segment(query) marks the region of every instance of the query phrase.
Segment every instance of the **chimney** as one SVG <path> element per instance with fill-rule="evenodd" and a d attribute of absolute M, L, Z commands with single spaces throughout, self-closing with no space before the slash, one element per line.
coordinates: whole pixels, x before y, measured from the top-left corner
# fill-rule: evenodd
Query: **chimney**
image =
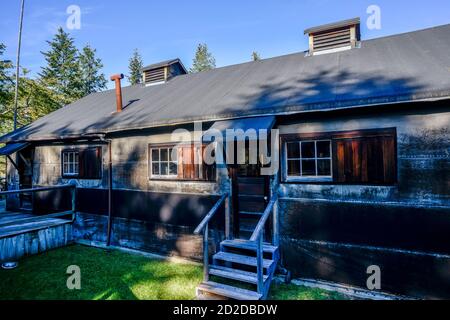
<path fill-rule="evenodd" d="M 122 111 L 123 107 L 122 99 L 121 80 L 122 78 L 123 80 L 124 76 L 123 74 L 116 74 L 111 76 L 111 81 L 115 81 L 116 95 L 116 102 L 117 108 L 116 112 L 119 113 Z"/>
<path fill-rule="evenodd" d="M 305 30 L 304 33 L 309 35 L 309 55 L 316 55 L 337 52 L 356 48 L 360 40 L 360 18 L 354 18 L 352 19 L 346 20 L 310 28 Z"/>

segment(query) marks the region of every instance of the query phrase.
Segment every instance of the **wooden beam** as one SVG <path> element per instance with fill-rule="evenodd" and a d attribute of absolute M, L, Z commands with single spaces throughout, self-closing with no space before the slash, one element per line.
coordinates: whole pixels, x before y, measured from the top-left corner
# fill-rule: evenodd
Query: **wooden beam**
<path fill-rule="evenodd" d="M 12 164 L 16 169 L 18 172 L 19 170 L 18 166 L 15 162 L 10 156 L 11 155 L 7 155 L 7 157 Z"/>

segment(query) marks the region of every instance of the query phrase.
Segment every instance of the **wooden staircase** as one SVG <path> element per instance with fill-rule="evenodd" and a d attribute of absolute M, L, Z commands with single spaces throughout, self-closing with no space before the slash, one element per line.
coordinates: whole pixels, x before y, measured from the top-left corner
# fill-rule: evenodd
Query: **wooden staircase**
<path fill-rule="evenodd" d="M 270 201 L 255 227 L 248 240 L 242 239 L 230 239 L 229 230 L 229 219 L 225 218 L 226 239 L 220 243 L 220 250 L 209 257 L 208 242 L 208 222 L 214 214 L 213 209 L 217 210 L 223 201 L 227 201 L 227 195 L 224 195 L 197 228 L 195 232 L 200 233 L 203 229 L 204 261 L 204 280 L 197 288 L 197 299 L 221 299 L 254 300 L 266 299 L 269 292 L 270 287 L 279 259 L 278 233 L 277 201 L 276 197 Z M 265 225 L 268 218 L 273 213 L 273 234 L 271 243 L 263 242 Z M 228 200 L 226 205 L 226 216 L 229 215 Z"/>

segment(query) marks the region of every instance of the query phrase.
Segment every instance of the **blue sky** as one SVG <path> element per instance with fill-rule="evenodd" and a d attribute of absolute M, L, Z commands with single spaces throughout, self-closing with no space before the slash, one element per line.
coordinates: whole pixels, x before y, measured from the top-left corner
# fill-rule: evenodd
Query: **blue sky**
<path fill-rule="evenodd" d="M 60 0 L 26 0 L 21 65 L 31 70 L 35 76 L 44 62 L 41 51 L 47 50 L 46 40 L 51 39 L 58 26 L 63 26 L 75 39 L 79 47 L 87 43 L 96 48 L 104 64 L 104 73 L 108 75 L 119 72 L 127 73 L 128 61 L 134 48 L 138 48 L 144 59 L 144 64 L 149 64 L 179 56 L 186 66 L 190 67 L 197 43 L 207 43 L 216 60 L 218 67 L 249 61 L 252 51 L 256 50 L 265 58 L 301 51 L 307 49 L 307 38 L 303 34 L 303 30 L 309 27 L 358 16 L 362 18 L 362 38 L 368 39 L 450 23 L 450 0 L 409 1 L 401 0 L 259 0 L 197 0 L 183 1 L 167 0 L 163 1 L 141 0 L 118 1 Z M 14 59 L 17 42 L 17 35 L 20 0 L 3 1 L 0 13 L 0 41 L 7 45 L 6 58 Z M 81 9 L 81 30 L 68 30 L 66 26 L 67 15 L 66 10 L 69 5 L 78 5 Z M 366 25 L 368 5 L 377 4 L 381 10 L 381 30 L 369 30 Z"/>

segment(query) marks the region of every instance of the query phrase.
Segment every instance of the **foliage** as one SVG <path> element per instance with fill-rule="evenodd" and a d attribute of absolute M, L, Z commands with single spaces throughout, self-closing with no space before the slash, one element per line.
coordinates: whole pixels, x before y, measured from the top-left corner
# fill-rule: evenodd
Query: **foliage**
<path fill-rule="evenodd" d="M 81 299 L 85 300 L 114 299 L 132 300 L 137 299 L 195 299 L 195 287 L 202 281 L 202 267 L 197 265 L 171 262 L 166 260 L 158 260 L 114 250 L 105 250 L 75 245 L 51 251 L 22 260 L 16 270 L 0 270 L 0 299 Z M 269 299 L 344 299 L 342 295 L 321 290 L 291 285 L 281 285 L 273 282 Z M 80 267 L 81 273 L 81 290 L 68 290 L 66 286 L 67 277 L 66 270 L 69 265 L 76 265 Z"/>
<path fill-rule="evenodd" d="M 208 48 L 206 44 L 199 44 L 196 51 L 194 61 L 193 59 L 193 64 L 190 70 L 191 73 L 195 73 L 210 70 L 216 68 L 215 59 L 213 56 L 208 50 Z"/>
<path fill-rule="evenodd" d="M 141 70 L 143 67 L 143 61 L 138 49 L 135 49 L 132 56 L 129 60 L 129 74 L 128 78 L 132 86 L 133 85 L 138 84 L 142 82 Z"/>
<path fill-rule="evenodd" d="M 81 71 L 79 65 L 79 53 L 74 43 L 74 39 L 60 27 L 51 41 L 47 41 L 50 48 L 47 52 L 42 52 L 45 58 L 47 65 L 44 67 L 39 75 L 44 84 L 53 91 L 54 91 L 61 106 L 68 104 L 82 97 L 82 82 Z"/>
<path fill-rule="evenodd" d="M 106 88 L 107 81 L 104 74 L 100 72 L 103 67 L 102 60 L 96 57 L 96 49 L 93 49 L 90 45 L 86 45 L 82 50 L 79 55 L 79 64 L 81 75 L 82 84 L 81 85 L 81 95 L 84 96 L 95 92 L 100 91 Z"/>
<path fill-rule="evenodd" d="M 254 51 L 252 53 L 252 61 L 257 61 L 261 60 L 261 58 L 258 52 Z"/>

